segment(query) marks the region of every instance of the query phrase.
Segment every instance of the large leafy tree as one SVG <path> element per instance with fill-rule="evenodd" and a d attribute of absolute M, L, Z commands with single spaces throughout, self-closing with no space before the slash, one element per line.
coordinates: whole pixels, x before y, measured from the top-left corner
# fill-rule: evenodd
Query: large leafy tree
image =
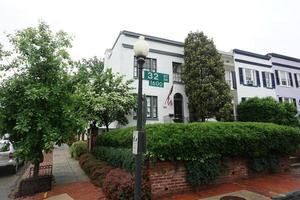
<path fill-rule="evenodd" d="M 101 59 L 95 57 L 90 59 L 85 59 L 77 63 L 77 72 L 73 78 L 75 87 L 76 89 L 74 93 L 75 98 L 78 99 L 78 111 L 80 111 L 82 117 L 87 121 L 96 121 L 99 126 L 105 126 L 107 131 L 109 131 L 109 126 L 112 122 L 116 121 L 123 125 L 128 123 L 126 116 L 136 107 L 136 98 L 132 91 L 132 87 L 131 86 L 132 80 L 125 81 L 123 76 L 112 73 L 111 69 L 104 70 L 104 65 Z"/>
<path fill-rule="evenodd" d="M 190 121 L 197 121 L 199 120 L 204 121 L 208 118 L 213 117 L 220 112 L 221 109 L 226 105 L 231 102 L 230 88 L 225 81 L 223 63 L 221 56 L 218 52 L 212 39 L 208 39 L 203 32 L 190 32 L 185 40 L 184 47 L 184 57 L 183 80 L 185 84 L 185 90 L 189 100 L 188 106 L 190 113 Z"/>
<path fill-rule="evenodd" d="M 48 152 L 52 150 L 54 144 L 60 144 L 67 141 L 74 132 L 77 127 L 72 105 L 72 99 L 69 92 L 71 87 L 67 71 L 70 61 L 68 50 L 71 46 L 71 38 L 64 32 L 60 31 L 56 33 L 52 32 L 46 23 L 40 22 L 37 27 L 26 28 L 8 36 L 13 48 L 7 59 L 8 64 L 2 65 L 2 71 L 12 71 L 14 73 L 3 81 L 0 86 L 0 107 L 1 119 L 3 130 L 11 134 L 11 140 L 17 148 L 17 155 L 33 163 L 34 165 L 34 175 L 38 175 L 39 165 L 43 160 L 43 151 Z"/>

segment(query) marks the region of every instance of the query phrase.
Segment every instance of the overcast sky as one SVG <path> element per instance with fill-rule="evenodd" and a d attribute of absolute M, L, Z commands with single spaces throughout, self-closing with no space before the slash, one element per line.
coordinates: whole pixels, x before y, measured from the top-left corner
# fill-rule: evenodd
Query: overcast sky
<path fill-rule="evenodd" d="M 127 30 L 179 41 L 183 41 L 189 31 L 202 31 L 208 36 L 213 38 L 218 50 L 229 51 L 236 48 L 263 54 L 273 52 L 300 58 L 300 1 L 296 0 L 197 0 L 184 0 L 180 1 L 168 0 L 98 0 L 0 0 L 0 42 L 5 43 L 5 32 L 10 33 L 18 29 L 37 25 L 39 19 L 46 21 L 54 31 L 61 29 L 74 36 L 73 47 L 71 51 L 73 58 L 77 59 L 95 56 L 103 57 L 106 48 L 110 48 L 121 30 Z"/>

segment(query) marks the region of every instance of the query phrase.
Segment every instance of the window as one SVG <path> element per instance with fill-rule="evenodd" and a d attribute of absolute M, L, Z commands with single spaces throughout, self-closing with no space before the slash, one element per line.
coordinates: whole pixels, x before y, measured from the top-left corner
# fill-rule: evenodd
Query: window
<path fill-rule="evenodd" d="M 295 74 L 295 77 L 296 87 L 300 87 L 300 74 Z"/>
<path fill-rule="evenodd" d="M 256 77 L 255 70 L 245 68 L 244 70 L 245 84 L 247 85 L 251 85 L 255 86 L 257 85 L 256 81 Z"/>
<path fill-rule="evenodd" d="M 265 80 L 266 86 L 267 88 L 271 88 L 272 87 L 272 83 L 271 74 L 270 72 L 265 72 Z"/>
<path fill-rule="evenodd" d="M 231 72 L 229 71 L 225 71 L 225 80 L 228 85 L 229 85 L 231 89 L 233 88 L 232 83 Z"/>
<path fill-rule="evenodd" d="M 155 72 L 157 71 L 157 60 L 152 58 L 146 58 L 145 62 L 143 66 L 143 70 L 145 70 Z M 134 77 L 137 77 L 138 76 L 138 72 L 137 59 L 138 58 L 134 57 Z"/>
<path fill-rule="evenodd" d="M 146 97 L 147 99 L 147 118 L 157 118 L 157 96 L 148 96 Z"/>
<path fill-rule="evenodd" d="M 291 81 L 289 75 L 289 73 L 284 71 L 279 71 L 279 75 L 280 85 L 287 86 L 291 86 Z"/>
<path fill-rule="evenodd" d="M 146 96 L 147 106 L 147 119 L 154 119 L 158 117 L 158 111 L 157 100 L 157 96 Z M 137 116 L 136 108 L 133 113 L 133 118 L 135 119 Z"/>
<path fill-rule="evenodd" d="M 290 103 L 292 103 L 297 107 L 296 99 L 295 98 L 285 97 L 279 97 L 279 102 Z"/>
<path fill-rule="evenodd" d="M 173 69 L 173 82 L 178 82 L 180 83 L 184 82 L 182 80 L 182 65 L 183 64 L 174 62 L 172 63 Z"/>

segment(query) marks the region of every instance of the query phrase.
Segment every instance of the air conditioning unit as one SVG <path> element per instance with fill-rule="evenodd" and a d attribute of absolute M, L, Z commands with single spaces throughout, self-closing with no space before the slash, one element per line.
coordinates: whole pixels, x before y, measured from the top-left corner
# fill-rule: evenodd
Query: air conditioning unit
<path fill-rule="evenodd" d="M 253 80 L 247 80 L 247 85 L 253 85 Z"/>

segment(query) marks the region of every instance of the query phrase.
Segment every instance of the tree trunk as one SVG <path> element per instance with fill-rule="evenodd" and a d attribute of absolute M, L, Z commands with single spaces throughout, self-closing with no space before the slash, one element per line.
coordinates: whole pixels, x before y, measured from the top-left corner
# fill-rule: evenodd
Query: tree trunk
<path fill-rule="evenodd" d="M 201 117 L 201 121 L 204 122 L 205 122 L 206 117 L 205 119 L 205 117 Z"/>
<path fill-rule="evenodd" d="M 35 178 L 38 177 L 39 173 L 40 163 L 38 162 L 37 161 L 34 165 L 33 177 Z"/>
<path fill-rule="evenodd" d="M 106 132 L 109 132 L 109 124 L 107 123 L 105 123 L 106 128 Z"/>

